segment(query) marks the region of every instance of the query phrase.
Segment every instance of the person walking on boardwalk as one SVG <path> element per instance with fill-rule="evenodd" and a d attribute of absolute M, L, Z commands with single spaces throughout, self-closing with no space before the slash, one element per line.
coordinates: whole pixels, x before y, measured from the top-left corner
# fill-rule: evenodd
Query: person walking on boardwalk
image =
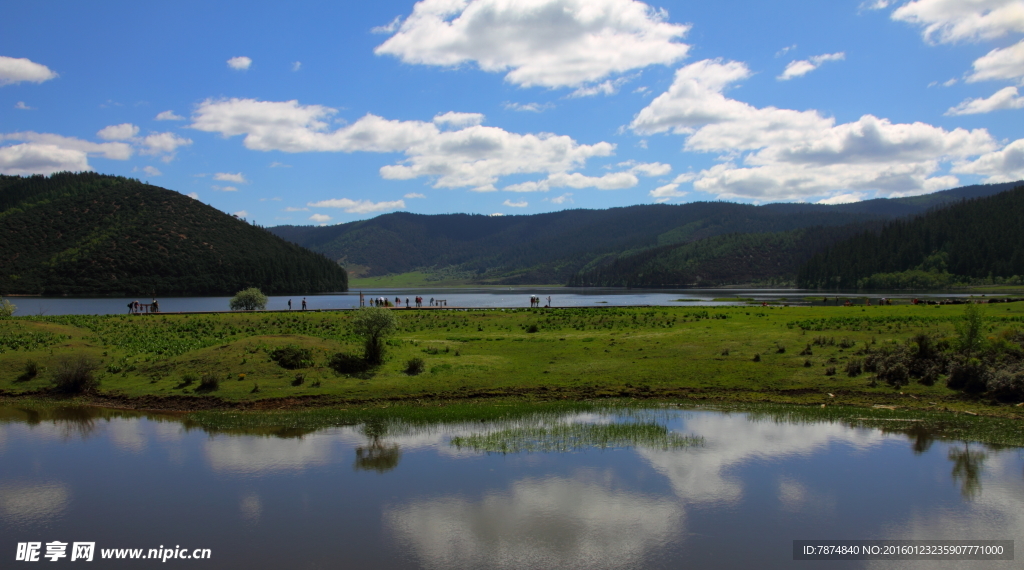
<path fill-rule="evenodd" d="M 304 312 L 307 308 L 307 302 L 305 296 L 302 301 L 301 306 L 301 307 Z"/>
<path fill-rule="evenodd" d="M 288 310 L 291 311 L 292 309 L 292 301 L 293 300 L 289 299 L 287 304 L 288 306 Z"/>

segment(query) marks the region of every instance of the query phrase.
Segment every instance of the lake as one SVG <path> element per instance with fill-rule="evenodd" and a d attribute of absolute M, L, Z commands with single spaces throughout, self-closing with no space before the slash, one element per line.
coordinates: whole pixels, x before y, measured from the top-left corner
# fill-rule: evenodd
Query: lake
<path fill-rule="evenodd" d="M 447 307 L 490 308 L 510 308 L 529 307 L 531 294 L 542 298 L 541 306 L 546 305 L 549 296 L 553 307 L 570 307 L 635 306 L 640 305 L 663 306 L 699 306 L 744 304 L 746 299 L 771 302 L 806 303 L 805 297 L 813 297 L 815 304 L 822 304 L 823 293 L 817 291 L 790 289 L 706 289 L 650 290 L 611 288 L 532 288 L 528 287 L 500 288 L 479 288 L 363 289 L 366 299 L 384 296 L 393 302 L 397 296 L 404 303 L 407 298 L 413 303 L 416 296 L 422 296 L 426 307 L 431 299 L 447 301 Z M 150 303 L 148 298 L 124 298 L 34 297 L 8 297 L 18 308 L 16 315 L 128 314 L 128 302 Z M 359 289 L 345 293 L 314 295 L 270 296 L 267 310 L 287 310 L 290 299 L 294 310 L 299 310 L 304 297 L 310 310 L 331 310 L 356 308 L 359 302 Z M 170 297 L 158 299 L 162 312 L 199 312 L 228 310 L 230 297 Z M 964 297 L 968 294 L 888 292 L 872 292 L 869 297 L 876 300 L 880 297 L 899 299 L 914 298 L 943 298 Z M 840 296 L 861 299 L 866 296 L 855 292 L 838 293 Z"/>
<path fill-rule="evenodd" d="M 523 411 L 499 419 L 436 421 L 395 417 L 322 429 L 201 427 L 175 416 L 68 407 L 32 409 L 11 405 L 0 408 L 0 566 L 13 568 L 17 543 L 48 542 L 95 542 L 94 567 L 141 567 L 147 564 L 101 559 L 101 552 L 119 548 L 190 553 L 209 549 L 209 560 L 168 560 L 169 566 L 196 568 L 806 568 L 1020 568 L 1011 561 L 866 561 L 794 562 L 794 539 L 1010 540 L 1024 536 L 1024 458 L 1020 449 L 932 439 L 927 433 L 893 433 L 836 423 L 794 421 L 785 415 L 666 407 Z"/>

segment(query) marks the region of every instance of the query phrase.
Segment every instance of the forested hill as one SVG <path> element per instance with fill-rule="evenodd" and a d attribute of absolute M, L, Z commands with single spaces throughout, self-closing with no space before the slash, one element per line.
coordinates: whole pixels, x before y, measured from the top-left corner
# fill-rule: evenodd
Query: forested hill
<path fill-rule="evenodd" d="M 1024 185 L 1011 191 L 984 198 L 969 200 L 907 220 L 891 221 L 878 231 L 866 231 L 832 246 L 812 257 L 798 272 L 798 287 L 829 287 L 896 288 L 942 286 L 952 282 L 975 279 L 1010 279 L 1017 283 L 1024 274 Z"/>
<path fill-rule="evenodd" d="M 269 228 L 274 234 L 342 262 L 354 275 L 375 276 L 424 270 L 481 282 L 508 284 L 564 284 L 579 273 L 652 248 L 696 242 L 706 238 L 733 233 L 776 233 L 817 226 L 830 227 L 882 220 L 924 212 L 930 208 L 966 197 L 988 195 L 1009 189 L 1009 185 L 985 185 L 960 188 L 919 197 L 888 200 L 883 199 L 843 205 L 779 204 L 756 206 L 723 202 L 702 202 L 679 205 L 642 205 L 604 210 L 572 210 L 534 215 L 514 216 L 385 214 L 372 219 L 326 227 L 284 226 Z M 793 280 L 796 266 L 791 264 L 787 279 Z"/>
<path fill-rule="evenodd" d="M 347 273 L 337 263 L 179 193 L 125 178 L 91 173 L 60 173 L 49 176 L 0 176 L 0 294 L 32 294 L 227 295 L 253 285 L 267 293 L 308 293 L 347 290 Z"/>

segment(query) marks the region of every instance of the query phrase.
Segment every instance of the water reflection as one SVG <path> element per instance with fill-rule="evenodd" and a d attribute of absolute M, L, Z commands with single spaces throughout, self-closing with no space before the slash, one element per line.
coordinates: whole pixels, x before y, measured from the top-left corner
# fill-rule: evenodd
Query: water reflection
<path fill-rule="evenodd" d="M 398 445 L 394 443 L 386 443 L 381 439 L 387 435 L 388 427 L 386 422 L 382 420 L 374 420 L 364 424 L 360 431 L 368 438 L 369 442 L 366 446 L 356 447 L 356 459 L 353 466 L 355 470 L 371 470 L 380 473 L 384 473 L 397 467 L 401 456 L 401 452 Z"/>
<path fill-rule="evenodd" d="M 663 546 L 681 533 L 684 520 L 684 510 L 676 503 L 653 496 L 619 490 L 605 483 L 584 478 L 556 478 L 516 480 L 507 490 L 490 492 L 477 499 L 452 496 L 410 502 L 387 510 L 383 518 L 393 532 L 414 551 L 423 565 L 429 568 L 617 568 L 635 566 L 651 550 Z"/>
<path fill-rule="evenodd" d="M 59 482 L 12 482 L 0 484 L 0 516 L 6 522 L 13 525 L 30 525 L 48 522 L 62 513 L 70 500 L 71 494 L 67 485 Z"/>
<path fill-rule="evenodd" d="M 962 496 L 968 500 L 974 500 L 981 494 L 982 490 L 981 476 L 984 470 L 984 463 L 988 456 L 985 452 L 977 449 L 971 450 L 969 444 L 965 442 L 963 448 L 951 447 L 948 452 L 948 458 L 953 462 L 952 477 L 954 482 L 959 483 Z"/>

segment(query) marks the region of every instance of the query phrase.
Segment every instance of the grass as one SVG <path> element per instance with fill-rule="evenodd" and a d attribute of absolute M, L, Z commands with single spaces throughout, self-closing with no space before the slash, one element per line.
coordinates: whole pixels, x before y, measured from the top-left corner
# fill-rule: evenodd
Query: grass
<path fill-rule="evenodd" d="M 931 387 L 913 383 L 896 390 L 880 382 L 870 387 L 868 375 L 826 374 L 829 367 L 842 372 L 857 350 L 870 343 L 902 342 L 920 333 L 950 336 L 963 307 L 902 305 L 887 307 L 703 307 L 520 309 L 421 311 L 398 309 L 399 330 L 389 343 L 386 363 L 368 370 L 339 373 L 327 365 L 337 353 L 362 354 L 362 341 L 352 334 L 349 311 L 196 315 L 19 317 L 0 321 L 0 338 L 37 339 L 5 345 L 0 377 L 0 394 L 43 398 L 50 382 L 47 373 L 25 380 L 26 363 L 34 360 L 42 370 L 52 370 L 61 357 L 82 354 L 97 362 L 98 392 L 91 401 L 169 409 L 346 405 L 374 401 L 436 401 L 475 398 L 538 400 L 576 400 L 621 398 L 682 400 L 699 403 L 779 403 L 866 406 L 882 404 L 918 410 L 962 411 L 1016 418 L 1024 417 L 1024 408 L 990 405 L 947 389 L 942 378 Z M 985 335 L 1024 323 L 1024 303 L 1010 303 L 987 306 Z M 274 362 L 274 351 L 286 348 L 304 356 L 303 382 L 295 383 L 296 372 Z M 198 384 L 180 381 L 189 374 L 218 380 L 218 389 L 197 400 Z M 814 344 L 811 356 L 799 353 L 817 337 L 835 338 L 835 343 Z M 407 374 L 409 360 L 423 359 L 422 374 Z"/>

